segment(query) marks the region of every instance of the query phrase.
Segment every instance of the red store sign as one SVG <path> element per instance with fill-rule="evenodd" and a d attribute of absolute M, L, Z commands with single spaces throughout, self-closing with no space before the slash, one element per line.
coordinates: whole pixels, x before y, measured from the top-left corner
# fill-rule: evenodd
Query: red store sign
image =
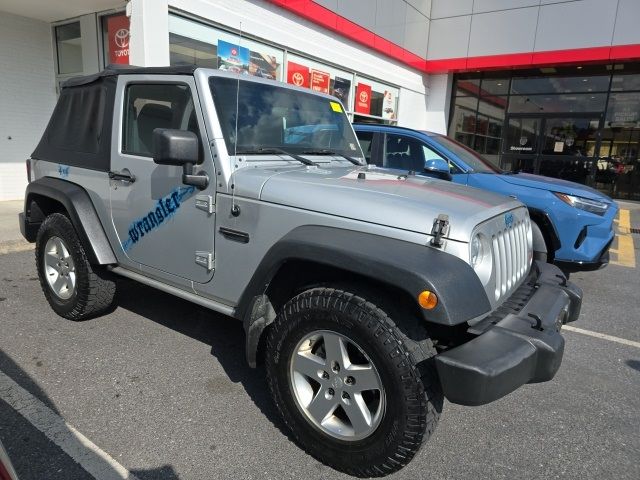
<path fill-rule="evenodd" d="M 287 62 L 287 83 L 295 85 L 295 86 L 309 88 L 310 84 L 310 79 L 309 68 L 305 66 L 292 62 Z"/>
<path fill-rule="evenodd" d="M 109 51 L 109 64 L 129 64 L 129 53 L 130 25 L 129 18 L 125 15 L 115 15 L 107 18 L 108 43 Z"/>
<path fill-rule="evenodd" d="M 370 114 L 371 96 L 372 91 L 372 87 L 369 85 L 361 83 L 358 83 L 356 90 L 356 96 L 355 113 Z"/>

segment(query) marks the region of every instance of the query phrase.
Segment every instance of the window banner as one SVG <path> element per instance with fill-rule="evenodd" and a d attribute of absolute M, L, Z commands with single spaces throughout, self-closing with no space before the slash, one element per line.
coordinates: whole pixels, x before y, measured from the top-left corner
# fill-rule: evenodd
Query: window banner
<path fill-rule="evenodd" d="M 249 49 L 220 40 L 219 39 L 217 48 L 218 62 L 218 68 L 221 70 L 239 74 L 249 74 L 250 53 Z"/>
<path fill-rule="evenodd" d="M 336 76 L 334 80 L 333 90 L 331 94 L 337 97 L 349 111 L 350 110 L 349 97 L 351 85 L 351 80 Z"/>
<path fill-rule="evenodd" d="M 296 86 L 310 88 L 310 75 L 309 68 L 305 66 L 292 62 L 287 62 L 287 83 L 292 84 Z"/>
<path fill-rule="evenodd" d="M 330 74 L 322 71 L 311 69 L 310 72 L 310 79 L 311 89 L 315 91 L 328 94 L 330 86 Z"/>
<path fill-rule="evenodd" d="M 108 49 L 109 49 L 109 64 L 129 64 L 129 43 L 130 35 L 129 26 L 130 28 L 129 18 L 125 15 L 115 15 L 107 18 Z"/>
<path fill-rule="evenodd" d="M 384 93 L 383 105 L 382 116 L 385 119 L 396 119 L 395 108 L 395 96 L 393 92 L 387 90 Z"/>
<path fill-rule="evenodd" d="M 356 96 L 355 113 L 370 114 L 371 98 L 372 87 L 369 85 L 361 83 L 358 83 L 356 90 Z"/>

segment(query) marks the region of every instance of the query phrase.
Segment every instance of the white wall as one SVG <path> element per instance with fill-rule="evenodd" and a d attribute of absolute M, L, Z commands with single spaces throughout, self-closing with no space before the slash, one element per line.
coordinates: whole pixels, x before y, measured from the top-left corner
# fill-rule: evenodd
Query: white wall
<path fill-rule="evenodd" d="M 447 134 L 453 77 L 453 74 L 442 74 L 438 75 L 433 75 L 429 76 L 429 95 L 427 99 L 425 129 L 438 133 Z"/>
<path fill-rule="evenodd" d="M 48 23 L 13 15 L 0 11 L 0 200 L 17 199 L 23 198 L 27 181 L 24 161 L 33 151 L 45 128 L 56 101 L 52 47 L 51 25 Z"/>
<path fill-rule="evenodd" d="M 131 53 L 132 63 L 147 66 L 169 65 L 168 29 L 166 12 L 169 7 L 237 30 L 241 24 L 244 33 L 329 62 L 350 71 L 354 70 L 367 76 L 400 86 L 399 120 L 402 125 L 418 128 L 426 128 L 426 99 L 428 91 L 424 75 L 369 49 L 303 19 L 294 14 L 265 1 L 255 0 L 248 1 L 228 0 L 131 0 Z"/>

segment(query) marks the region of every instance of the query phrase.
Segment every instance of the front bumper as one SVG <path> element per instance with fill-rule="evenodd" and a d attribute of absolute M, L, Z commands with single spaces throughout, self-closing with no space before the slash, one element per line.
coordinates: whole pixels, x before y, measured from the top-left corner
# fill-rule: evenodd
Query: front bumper
<path fill-rule="evenodd" d="M 556 266 L 535 261 L 529 276 L 507 301 L 489 316 L 469 328 L 468 332 L 476 337 L 462 345 L 435 356 L 435 361 L 443 391 L 449 402 L 465 405 L 482 405 L 503 397 L 524 384 L 547 381 L 553 378 L 561 363 L 564 349 L 564 339 L 560 333 L 561 324 L 576 320 L 579 316 L 583 292 L 576 286 L 568 281 Z"/>

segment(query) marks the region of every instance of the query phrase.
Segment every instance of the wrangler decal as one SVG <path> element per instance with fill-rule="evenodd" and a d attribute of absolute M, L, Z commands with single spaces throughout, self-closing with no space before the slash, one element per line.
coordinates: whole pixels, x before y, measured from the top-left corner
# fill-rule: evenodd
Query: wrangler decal
<path fill-rule="evenodd" d="M 196 188 L 192 186 L 182 187 L 182 186 L 175 189 L 165 196 L 158 200 L 155 209 L 151 209 L 146 215 L 135 220 L 131 224 L 128 231 L 128 238 L 121 243 L 124 251 L 127 251 L 140 241 L 145 235 L 150 233 L 161 225 L 167 220 L 171 219 L 176 213 L 182 204 L 183 199 L 192 193 Z"/>
<path fill-rule="evenodd" d="M 69 174 L 70 167 L 59 164 L 58 167 L 58 173 L 61 179 L 62 178 L 68 178 Z"/>

